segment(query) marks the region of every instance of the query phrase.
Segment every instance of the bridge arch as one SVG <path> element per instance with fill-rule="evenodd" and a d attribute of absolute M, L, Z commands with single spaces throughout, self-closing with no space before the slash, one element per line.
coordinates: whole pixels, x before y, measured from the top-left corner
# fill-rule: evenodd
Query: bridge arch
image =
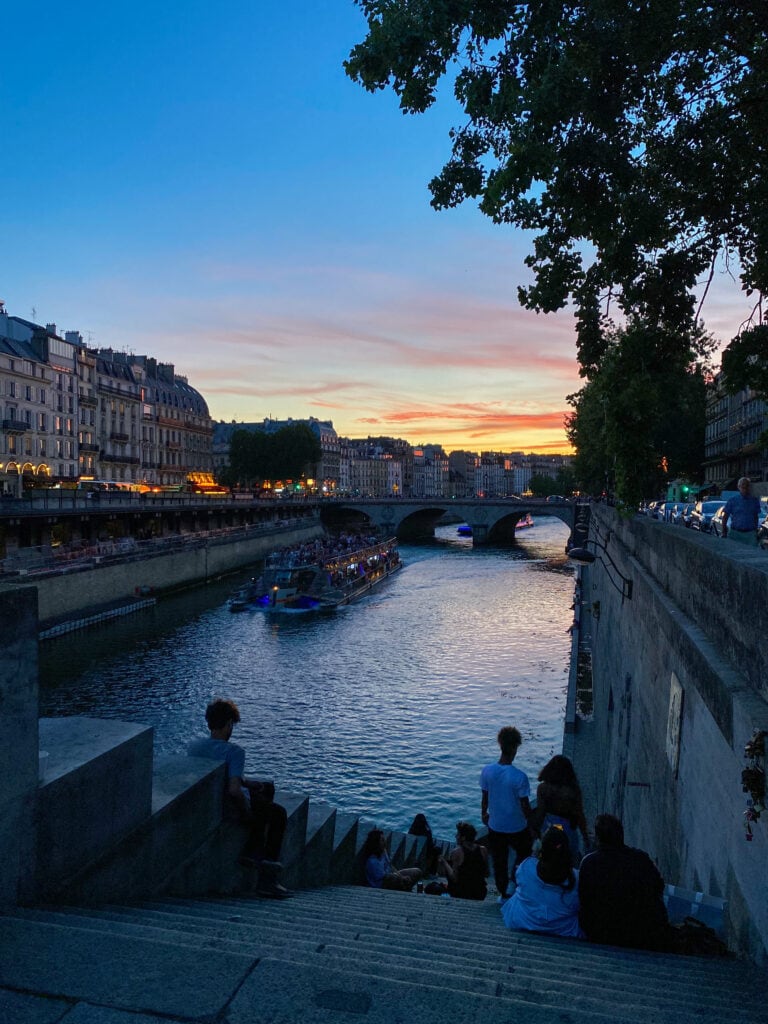
<path fill-rule="evenodd" d="M 459 522 L 466 522 L 472 529 L 473 545 L 514 540 L 516 524 L 527 514 L 553 516 L 560 519 L 573 531 L 574 523 L 574 502 L 550 503 L 540 499 L 521 500 L 501 499 L 385 499 L 361 498 L 357 499 L 332 499 L 322 503 L 323 521 L 329 525 L 357 519 L 361 525 L 367 521 L 382 531 L 400 539 L 422 539 L 433 536 L 436 524 L 449 512 Z"/>

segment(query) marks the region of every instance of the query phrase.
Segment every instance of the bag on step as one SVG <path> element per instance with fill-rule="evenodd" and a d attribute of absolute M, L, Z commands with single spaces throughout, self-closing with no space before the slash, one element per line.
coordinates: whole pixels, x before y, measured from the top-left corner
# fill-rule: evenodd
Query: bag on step
<path fill-rule="evenodd" d="M 696 918 L 688 916 L 680 923 L 672 926 L 674 952 L 683 955 L 722 957 L 730 956 L 727 945 L 720 939 L 714 930 Z"/>

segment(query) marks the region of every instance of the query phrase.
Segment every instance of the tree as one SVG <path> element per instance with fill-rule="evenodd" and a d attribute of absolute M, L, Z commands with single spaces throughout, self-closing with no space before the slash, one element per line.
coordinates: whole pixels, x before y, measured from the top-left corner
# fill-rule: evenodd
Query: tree
<path fill-rule="evenodd" d="M 544 497 L 554 493 L 556 485 L 555 479 L 547 474 L 532 474 L 529 484 L 529 489 L 535 497 Z"/>
<path fill-rule="evenodd" d="M 625 328 L 610 332 L 600 369 L 582 389 L 568 399 L 574 410 L 565 424 L 569 438 L 576 449 L 575 469 L 580 485 L 586 492 L 615 494 L 632 507 L 644 499 L 658 494 L 670 477 L 698 478 L 703 457 L 706 396 L 705 363 L 696 357 L 696 349 L 707 348 L 706 339 L 686 350 L 681 339 L 647 327 L 642 321 L 633 321 Z"/>
<path fill-rule="evenodd" d="M 744 332 L 733 341 L 723 355 L 722 367 L 726 389 L 733 394 L 749 386 L 762 398 L 768 402 L 768 326 L 760 325 Z"/>
<path fill-rule="evenodd" d="M 239 483 L 250 487 L 256 481 L 287 479 L 298 480 L 309 471 L 314 472 L 314 466 L 320 460 L 322 452 L 319 441 L 306 424 L 288 424 L 272 434 L 259 430 L 240 429 L 233 432 L 230 442 L 229 467 L 222 476 L 222 481 L 231 486 Z"/>
<path fill-rule="evenodd" d="M 707 289 L 719 258 L 736 267 L 746 293 L 765 293 L 768 283 L 768 146 L 764 129 L 768 107 L 768 4 L 761 0 L 710 3 L 702 0 L 536 0 L 356 0 L 369 21 L 367 38 L 353 49 L 345 65 L 348 75 L 371 91 L 392 86 L 405 113 L 421 113 L 435 102 L 441 82 L 450 73 L 466 121 L 451 131 L 452 154 L 430 185 L 433 206 L 442 210 L 472 198 L 495 223 L 514 225 L 535 234 L 527 261 L 534 283 L 517 291 L 523 305 L 544 313 L 574 304 L 580 374 L 592 383 L 609 360 L 606 377 L 627 394 L 601 392 L 606 401 L 586 413 L 593 396 L 585 392 L 575 412 L 603 422 L 603 431 L 592 433 L 580 464 L 588 479 L 597 479 L 596 447 L 601 437 L 613 444 L 599 455 L 603 473 L 611 471 L 608 458 L 617 458 L 615 486 L 621 496 L 634 459 L 647 478 L 658 452 L 662 391 L 675 392 L 683 374 L 698 374 L 707 350 L 694 294 L 697 284 Z M 650 410 L 636 381 L 616 378 L 618 368 L 649 373 L 633 348 L 639 330 L 654 351 L 670 354 L 666 384 L 663 365 L 654 367 Z M 586 440 L 585 423 L 570 422 L 576 444 Z M 609 315 L 616 307 L 629 333 L 618 332 Z"/>
<path fill-rule="evenodd" d="M 744 288 L 764 292 L 768 283 L 768 185 L 764 123 L 768 109 L 768 7 L 763 0 L 710 3 L 703 0 L 535 0 L 357 0 L 368 21 L 368 37 L 353 49 L 345 65 L 348 75 L 371 91 L 392 86 L 405 113 L 423 112 L 435 102 L 440 80 L 455 70 L 454 93 L 466 116 L 465 124 L 452 130 L 452 156 L 430 184 L 435 208 L 453 207 L 470 197 L 493 220 L 537 232 L 527 262 L 534 273 L 534 285 L 519 290 L 527 307 L 551 312 L 573 299 L 577 309 L 580 361 L 586 374 L 600 360 L 606 341 L 598 319 L 602 300 L 612 293 L 623 310 L 678 330 L 690 326 L 694 317 L 693 287 L 718 254 L 738 258 Z"/>

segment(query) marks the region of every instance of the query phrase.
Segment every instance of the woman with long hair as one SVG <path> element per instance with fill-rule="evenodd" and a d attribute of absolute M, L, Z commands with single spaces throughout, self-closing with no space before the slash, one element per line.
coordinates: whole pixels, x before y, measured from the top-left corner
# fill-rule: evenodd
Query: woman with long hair
<path fill-rule="evenodd" d="M 571 761 L 563 755 L 555 755 L 541 770 L 538 777 L 539 784 L 536 795 L 536 807 L 532 819 L 533 826 L 542 835 L 553 826 L 561 826 L 568 837 L 572 866 L 577 867 L 583 855 L 590 847 L 581 789 Z"/>
<path fill-rule="evenodd" d="M 456 827 L 456 835 L 457 845 L 451 852 L 448 859 L 441 857 L 439 863 L 440 871 L 448 880 L 448 893 L 453 897 L 462 899 L 483 900 L 487 893 L 486 879 L 489 873 L 487 850 L 476 842 L 476 829 L 470 822 L 460 821 Z"/>
<path fill-rule="evenodd" d="M 360 856 L 363 863 L 366 884 L 371 887 L 403 891 L 410 891 L 416 883 L 423 876 L 421 870 L 417 868 L 396 869 L 392 866 L 387 849 L 385 836 L 383 831 L 379 829 L 372 829 L 369 833 L 362 848 Z"/>
<path fill-rule="evenodd" d="M 529 857 L 518 866 L 516 878 L 517 886 L 514 895 L 502 905 L 501 911 L 504 922 L 508 928 L 569 937 L 583 937 L 578 920 L 579 904 L 577 882 L 579 873 L 572 868 L 570 847 L 564 829 L 556 826 L 547 830 L 542 839 L 539 857 Z"/>

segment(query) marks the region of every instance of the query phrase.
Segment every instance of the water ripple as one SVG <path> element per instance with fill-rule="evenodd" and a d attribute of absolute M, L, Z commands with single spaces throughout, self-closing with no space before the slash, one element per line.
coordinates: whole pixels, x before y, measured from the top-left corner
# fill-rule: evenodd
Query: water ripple
<path fill-rule="evenodd" d="M 449 836 L 460 816 L 479 822 L 479 772 L 483 764 L 497 757 L 495 734 L 502 724 L 516 724 L 525 738 L 517 761 L 533 778 L 542 764 L 560 748 L 567 679 L 573 576 L 562 554 L 567 531 L 559 521 L 543 519 L 512 549 L 472 549 L 467 541 L 455 542 L 455 528 L 440 529 L 433 545 L 402 547 L 406 568 L 372 596 L 331 616 L 293 616 L 277 620 L 259 613 L 231 615 L 224 603 L 237 581 L 214 585 L 163 601 L 157 607 L 104 627 L 50 641 L 41 649 L 41 714 L 85 714 L 144 722 L 154 726 L 156 749 L 166 753 L 183 751 L 190 736 L 202 731 L 204 706 L 213 696 L 229 696 L 239 704 L 243 719 L 234 737 L 247 748 L 249 772 L 276 777 L 279 786 L 308 792 L 391 827 L 405 827 L 417 810 L 425 812 L 436 830 Z"/>

